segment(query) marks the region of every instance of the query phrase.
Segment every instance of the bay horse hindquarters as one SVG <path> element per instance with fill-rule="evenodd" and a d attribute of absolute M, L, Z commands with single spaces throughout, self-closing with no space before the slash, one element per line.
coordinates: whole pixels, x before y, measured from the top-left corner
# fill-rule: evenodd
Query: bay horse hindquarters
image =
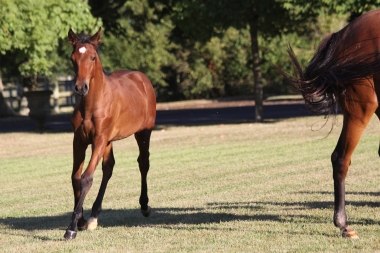
<path fill-rule="evenodd" d="M 112 142 L 122 139 L 134 134 L 139 148 L 138 162 L 141 175 L 141 193 L 139 201 L 142 214 L 147 217 L 151 210 L 148 205 L 147 182 L 146 178 L 149 168 L 149 146 L 151 133 L 154 127 L 156 115 L 156 101 L 154 89 L 148 78 L 140 72 L 124 70 L 118 70 L 108 75 L 104 73 L 97 50 L 101 34 L 101 28 L 94 36 L 84 35 L 77 36 L 71 29 L 68 34 L 69 42 L 73 47 L 71 58 L 76 76 L 75 91 L 81 96 L 75 108 L 71 120 L 74 133 L 73 148 L 73 160 L 72 183 L 74 195 L 74 210 L 71 221 L 63 238 L 74 239 L 78 229 L 96 229 L 98 218 L 107 185 L 112 173 L 115 162 L 113 151 Z M 93 205 L 90 218 L 87 222 L 83 216 L 83 204 L 86 196 L 92 185 L 94 171 L 102 158 L 102 165 L 103 175 L 100 188 L 96 199 Z M 82 174 L 87 146 L 92 144 L 92 154 L 87 167 Z"/>
<path fill-rule="evenodd" d="M 345 180 L 351 160 L 352 155 L 367 125 L 374 114 L 380 117 L 380 112 L 378 108 L 378 98 L 380 94 L 380 30 L 377 25 L 380 21 L 380 9 L 364 14 L 339 31 L 326 37 L 321 43 L 316 53 L 304 72 L 289 45 L 288 52 L 298 76 L 292 76 L 284 72 L 279 68 L 280 73 L 302 94 L 307 107 L 313 112 L 327 115 L 337 113 L 336 103 L 340 106 L 343 113 L 343 127 L 337 144 L 331 155 L 331 160 L 333 169 L 334 191 L 334 223 L 340 230 L 342 237 L 354 238 L 358 237 L 355 231 L 349 226 L 345 208 Z"/>

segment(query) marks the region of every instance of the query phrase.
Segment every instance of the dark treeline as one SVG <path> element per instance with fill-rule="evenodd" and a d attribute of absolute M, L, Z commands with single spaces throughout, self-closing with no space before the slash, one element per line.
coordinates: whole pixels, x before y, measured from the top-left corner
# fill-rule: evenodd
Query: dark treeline
<path fill-rule="evenodd" d="M 218 98 L 234 96 L 252 96 L 258 93 L 263 97 L 271 95 L 288 94 L 292 91 L 272 65 L 277 65 L 286 71 L 292 72 L 292 68 L 286 54 L 287 43 L 292 45 L 304 67 L 310 59 L 323 36 L 340 29 L 349 21 L 366 11 L 376 8 L 378 1 L 369 1 L 359 0 L 348 3 L 341 1 L 321 1 L 241 0 L 236 1 L 218 0 L 201 1 L 195 0 L 182 0 L 178 1 L 162 0 L 158 1 L 148 0 L 89 0 L 88 5 L 92 16 L 97 22 L 93 22 L 92 32 L 101 23 L 104 33 L 99 52 L 105 70 L 127 69 L 138 70 L 147 74 L 151 80 L 157 93 L 158 101 L 170 101 L 203 98 Z M 57 44 L 46 56 L 55 61 L 48 66 L 48 71 L 37 73 L 49 76 L 72 75 L 73 71 L 68 56 L 71 50 L 66 39 L 62 35 Z M 20 63 L 27 60 L 24 55 L 22 62 L 19 57 L 20 49 L 15 53 L 10 49 L 1 51 L 0 60 L 0 73 L 3 78 L 27 74 L 20 70 Z M 76 33 L 89 32 L 84 25 L 75 27 L 75 23 L 70 25 Z M 54 0 L 47 0 L 44 2 L 54 2 Z"/>

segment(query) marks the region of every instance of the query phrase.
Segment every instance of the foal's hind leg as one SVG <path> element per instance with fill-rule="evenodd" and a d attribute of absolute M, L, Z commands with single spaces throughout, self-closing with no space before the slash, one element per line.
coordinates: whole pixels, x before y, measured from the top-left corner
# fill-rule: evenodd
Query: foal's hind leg
<path fill-rule="evenodd" d="M 93 205 L 92 210 L 91 216 L 87 222 L 87 229 L 92 230 L 96 229 L 98 222 L 97 223 L 99 213 L 101 212 L 101 207 L 105 192 L 109 179 L 111 178 L 115 161 L 113 153 L 112 143 L 110 143 L 106 148 L 104 153 L 103 158 L 102 166 L 103 176 L 100 188 L 96 199 Z"/>
<path fill-rule="evenodd" d="M 344 112 L 343 128 L 336 146 L 331 156 L 331 159 L 333 168 L 334 190 L 334 223 L 340 230 L 342 237 L 357 238 L 356 232 L 349 226 L 345 209 L 345 180 L 351 160 L 352 154 L 357 145 L 364 130 L 375 111 L 377 107 L 377 101 L 370 96 L 366 96 L 366 101 L 362 97 L 361 101 L 365 101 L 367 102 L 359 102 L 357 101 L 353 102 L 347 101 L 349 104 L 340 104 Z M 373 90 L 371 91 L 366 94 L 373 94 Z"/>
<path fill-rule="evenodd" d="M 143 215 L 143 216 L 147 217 L 150 215 L 151 209 L 148 205 L 148 200 L 149 202 L 147 191 L 147 180 L 146 180 L 149 169 L 150 164 L 149 163 L 149 149 L 151 132 L 152 131 L 147 129 L 137 133 L 135 133 L 135 138 L 139 147 L 139 156 L 137 160 L 138 162 L 141 175 L 141 193 L 140 197 L 139 202 L 141 206 L 141 211 Z"/>

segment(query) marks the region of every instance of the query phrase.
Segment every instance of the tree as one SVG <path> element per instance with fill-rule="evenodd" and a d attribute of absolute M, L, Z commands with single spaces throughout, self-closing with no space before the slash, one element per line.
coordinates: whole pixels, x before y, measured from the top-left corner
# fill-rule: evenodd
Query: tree
<path fill-rule="evenodd" d="M 158 2 L 151 3 L 147 0 L 102 0 L 98 1 L 90 1 L 91 11 L 96 17 L 102 18 L 104 25 L 108 27 L 102 40 L 103 44 L 99 49 L 103 64 L 106 70 L 111 70 L 122 68 L 137 69 L 146 73 L 151 79 L 157 93 L 157 97 L 159 101 L 201 98 L 213 98 L 231 94 L 238 95 L 235 91 L 240 89 L 239 85 L 253 87 L 247 76 L 251 74 L 246 71 L 247 58 L 245 54 L 249 40 L 236 38 L 234 36 L 246 33 L 246 29 L 242 32 L 232 28 L 226 32 L 226 36 L 219 38 L 215 37 L 207 43 L 203 43 L 183 37 L 174 26 L 165 4 Z"/>
<path fill-rule="evenodd" d="M 190 62 L 191 69 L 199 70 L 196 76 L 190 71 L 190 78 L 195 79 L 188 86 L 187 93 L 204 98 L 218 98 L 226 96 L 241 96 L 253 93 L 253 80 L 251 68 L 252 63 L 251 59 L 249 35 L 249 30 L 245 28 L 240 30 L 230 27 L 220 36 L 214 36 L 206 43 L 195 43 L 193 47 L 192 53 L 196 59 Z"/>
<path fill-rule="evenodd" d="M 119 11 L 126 14 L 128 18 L 124 18 L 117 20 L 117 26 L 121 28 L 116 34 L 113 32 L 106 35 L 103 40 L 103 44 L 99 49 L 103 66 L 106 70 L 111 71 L 118 69 L 123 69 L 138 70 L 144 72 L 150 79 L 157 92 L 159 97 L 161 88 L 167 86 L 165 79 L 165 75 L 163 68 L 170 65 L 174 60 L 174 55 L 171 54 L 170 51 L 174 45 L 169 41 L 169 37 L 172 25 L 170 19 L 162 19 L 158 20 L 153 10 L 149 8 L 147 1 L 141 0 L 133 0 L 127 2 Z"/>
<path fill-rule="evenodd" d="M 26 77 L 35 77 L 38 75 L 47 75 L 51 74 L 51 69 L 56 63 L 57 57 L 51 57 L 50 54 L 56 50 L 60 40 L 67 37 L 67 32 L 71 27 L 76 31 L 91 31 L 96 29 L 102 24 L 91 15 L 89 7 L 85 1 L 71 0 L 31 0 L 27 1 L 19 0 L 0 0 L 0 10 L 1 14 L 0 19 L 0 75 L 17 74 Z M 0 95 L 0 103 L 4 104 L 4 100 Z"/>
<path fill-rule="evenodd" d="M 325 4 L 321 1 L 311 1 L 307 2 L 299 0 L 286 1 L 278 0 L 239 0 L 235 1 L 223 0 L 211 0 L 207 1 L 193 0 L 168 1 L 162 0 L 167 6 L 172 15 L 173 22 L 181 33 L 185 35 L 201 41 L 208 41 L 210 38 L 219 34 L 232 26 L 240 30 L 248 26 L 251 40 L 252 68 L 255 83 L 256 121 L 263 121 L 262 101 L 263 97 L 262 86 L 261 68 L 259 53 L 259 43 L 258 45 L 259 34 L 266 39 L 270 39 L 285 33 L 303 33 L 307 32 L 307 23 L 315 21 L 318 15 L 318 10 Z"/>
<path fill-rule="evenodd" d="M 220 25 L 215 29 L 214 24 L 207 25 L 208 19 L 200 25 L 196 21 L 205 17 L 210 18 L 212 22 L 217 23 L 216 17 L 208 17 L 209 13 L 203 14 L 197 10 L 195 19 L 188 23 L 193 26 L 186 28 L 182 20 L 178 21 L 177 13 L 173 10 L 178 2 L 167 1 L 133 0 L 104 0 L 94 1 L 90 0 L 92 14 L 102 19 L 106 29 L 103 39 L 104 44 L 100 48 L 100 54 L 105 68 L 109 70 L 120 68 L 137 69 L 147 73 L 156 89 L 159 101 L 201 98 L 214 98 L 246 94 L 253 94 L 253 87 L 260 88 L 260 86 L 254 86 L 252 54 L 249 23 L 241 23 L 231 26 L 231 22 Z M 274 35 L 267 32 L 259 35 L 260 47 L 260 68 L 264 67 L 262 85 L 273 84 L 272 90 L 278 91 L 278 87 L 285 87 L 277 84 L 280 79 L 272 64 L 269 60 L 277 62 L 281 55 L 281 48 L 277 47 L 279 41 L 284 49 L 287 43 L 282 41 L 280 35 L 283 31 L 277 31 Z M 282 88 L 280 92 L 288 92 L 289 88 Z M 302 39 L 308 42 L 308 37 Z M 292 32 L 291 36 L 296 37 Z"/>
<path fill-rule="evenodd" d="M 126 31 L 124 26 L 120 22 L 123 18 L 127 16 L 125 5 L 128 0 L 88 0 L 88 4 L 90 5 L 91 12 L 94 17 L 101 19 L 104 27 L 104 31 L 105 35 L 112 34 L 115 36 L 123 35 Z"/>

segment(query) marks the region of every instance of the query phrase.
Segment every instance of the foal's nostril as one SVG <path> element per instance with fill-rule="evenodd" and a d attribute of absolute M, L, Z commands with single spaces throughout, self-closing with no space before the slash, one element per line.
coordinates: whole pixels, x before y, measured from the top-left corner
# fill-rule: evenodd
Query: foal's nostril
<path fill-rule="evenodd" d="M 86 84 L 85 83 L 83 87 L 83 91 L 85 94 L 88 90 L 88 85 Z"/>
<path fill-rule="evenodd" d="M 74 88 L 75 92 L 79 94 L 80 95 L 86 95 L 88 92 L 89 88 L 88 84 L 84 83 L 83 83 L 81 88 L 79 85 L 75 85 Z"/>

